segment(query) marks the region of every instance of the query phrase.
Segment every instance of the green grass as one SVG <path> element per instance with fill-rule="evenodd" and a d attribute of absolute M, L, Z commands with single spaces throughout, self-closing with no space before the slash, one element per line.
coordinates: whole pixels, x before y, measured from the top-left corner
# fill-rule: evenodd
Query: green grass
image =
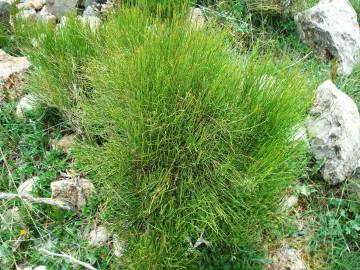
<path fill-rule="evenodd" d="M 358 269 L 360 262 L 360 248 L 358 244 L 359 240 L 360 220 L 359 210 L 360 205 L 357 193 L 351 189 L 351 184 L 346 184 L 342 187 L 329 190 L 323 183 L 318 183 L 316 190 L 309 198 L 309 214 L 315 217 L 308 225 L 310 230 L 314 231 L 310 244 L 312 255 L 321 259 L 322 263 L 329 269 L 334 270 L 347 270 Z M 318 262 L 314 260 L 314 268 Z"/>
<path fill-rule="evenodd" d="M 27 90 L 37 97 L 41 101 L 57 109 L 66 116 L 69 121 L 73 126 L 77 126 L 76 117 L 76 107 L 79 100 L 83 96 L 88 94 L 89 89 L 87 89 L 86 81 L 83 77 L 83 73 L 82 68 L 94 54 L 94 49 L 96 34 L 91 31 L 89 27 L 85 27 L 73 16 L 68 18 L 65 26 L 59 29 L 50 24 L 46 25 L 39 22 L 35 22 L 28 20 L 15 22 L 15 42 L 21 50 L 23 54 L 27 55 L 34 66 L 34 70 L 27 80 L 26 85 Z"/>
<path fill-rule="evenodd" d="M 113 223 L 117 231 L 128 243 L 127 253 L 123 261 L 129 269 L 173 269 L 200 266 L 210 270 L 215 261 L 222 257 L 224 265 L 246 267 L 251 270 L 263 260 L 248 246 L 261 244 L 262 238 L 279 216 L 277 209 L 283 189 L 304 169 L 305 158 L 302 146 L 290 141 L 292 127 L 303 120 L 311 101 L 314 86 L 296 66 L 290 67 L 291 61 L 277 61 L 272 54 L 256 59 L 252 56 L 239 58 L 232 50 L 226 40 L 226 36 L 214 30 L 191 29 L 184 21 L 173 18 L 172 23 L 162 23 L 156 19 L 145 17 L 136 8 L 119 10 L 108 25 L 104 25 L 103 47 L 96 50 L 96 58 L 87 65 L 86 76 L 93 89 L 91 98 L 81 103 L 82 120 L 89 144 L 80 146 L 74 153 L 78 168 L 94 177 L 105 205 L 104 218 Z M 193 244 L 201 235 L 212 244 L 211 248 L 201 247 L 190 252 L 188 238 Z"/>
<path fill-rule="evenodd" d="M 45 256 L 37 250 L 39 246 L 48 245 L 48 249 L 57 252 L 65 252 L 90 263 L 100 269 L 109 269 L 108 262 L 111 254 L 108 247 L 98 248 L 90 248 L 85 233 L 92 228 L 92 222 L 97 214 L 98 200 L 95 195 L 82 213 L 78 214 L 63 211 L 53 207 L 36 204 L 30 204 L 20 200 L 0 201 L 0 252 L 6 256 L 0 259 L 0 269 L 9 270 L 24 263 L 35 265 L 46 265 L 47 269 L 54 270 L 62 269 L 67 270 L 75 269 L 71 263 Z M 50 147 L 50 139 L 58 138 L 64 130 L 69 129 L 55 111 L 40 107 L 34 112 L 28 114 L 26 120 L 15 117 L 15 102 L 0 104 L 0 192 L 15 192 L 20 183 L 34 176 L 40 177 L 34 188 L 34 196 L 45 197 L 50 197 L 50 183 L 58 178 L 59 173 L 69 168 L 68 161 L 63 153 Z M 17 206 L 21 217 L 21 221 L 13 220 L 6 216 L 6 211 Z M 27 235 L 24 241 L 14 253 L 13 249 L 22 229 L 26 229 Z M 4 226 L 5 222 L 10 226 Z"/>

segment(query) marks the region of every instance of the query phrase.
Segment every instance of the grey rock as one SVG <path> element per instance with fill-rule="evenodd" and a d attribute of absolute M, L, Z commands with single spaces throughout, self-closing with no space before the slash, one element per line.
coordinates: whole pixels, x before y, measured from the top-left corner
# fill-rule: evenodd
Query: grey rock
<path fill-rule="evenodd" d="M 350 75 L 355 65 L 359 62 L 360 52 L 360 31 L 356 13 L 348 0 L 321 0 L 316 6 L 296 15 L 295 20 L 301 35 L 304 41 L 326 58 L 330 59 L 335 58 L 337 61 L 337 73 L 340 75 Z"/>
<path fill-rule="evenodd" d="M 82 16 L 85 17 L 91 16 L 95 16 L 97 15 L 94 7 L 93 6 L 89 6 L 86 8 L 85 9 Z"/>
<path fill-rule="evenodd" d="M 41 10 L 46 3 L 46 1 L 44 0 L 29 0 L 30 4 L 31 7 L 36 10 Z"/>
<path fill-rule="evenodd" d="M 65 16 L 72 12 L 76 12 L 77 10 L 78 0 L 55 0 L 55 1 L 51 7 L 49 6 L 50 9 L 52 14 L 56 16 L 58 18 L 62 18 L 60 17 Z"/>
<path fill-rule="evenodd" d="M 85 9 L 92 6 L 92 7 L 96 5 L 97 4 L 96 0 L 85 0 L 84 5 Z"/>
<path fill-rule="evenodd" d="M 295 249 L 285 246 L 276 252 L 272 259 L 274 261 L 269 265 L 268 269 L 273 270 L 307 270 L 309 269 L 306 265 L 299 252 Z"/>
<path fill-rule="evenodd" d="M 70 203 L 75 206 L 79 211 L 85 206 L 91 195 L 94 191 L 94 187 L 92 183 L 87 179 L 83 178 L 75 179 L 62 180 L 56 181 L 51 183 L 52 199 L 59 199 Z"/>
<path fill-rule="evenodd" d="M 18 188 L 18 193 L 21 194 L 29 194 L 31 195 L 33 191 L 33 189 L 36 183 L 39 179 L 38 177 L 33 177 L 29 179 L 20 184 Z"/>
<path fill-rule="evenodd" d="M 342 182 L 351 177 L 358 164 L 360 157 L 360 116 L 356 105 L 352 99 L 340 90 L 330 81 L 327 81 L 318 87 L 314 104 L 311 110 L 306 124 L 312 151 L 317 160 L 325 160 L 324 166 L 321 169 L 322 176 L 329 184 L 334 185 Z"/>
<path fill-rule="evenodd" d="M 200 8 L 196 8 L 192 7 L 190 10 L 189 17 L 189 19 L 192 25 L 196 27 L 202 27 L 205 25 L 206 21 L 206 20 L 205 16 L 203 12 Z"/>
<path fill-rule="evenodd" d="M 294 195 L 292 195 L 288 197 L 282 202 L 282 207 L 280 208 L 284 211 L 286 211 L 292 208 L 297 205 L 299 199 L 298 196 Z"/>
<path fill-rule="evenodd" d="M 11 56 L 0 49 L 0 102 L 4 94 L 3 90 L 6 89 L 8 90 L 16 86 L 21 80 L 24 74 L 31 66 L 30 62 L 28 61 L 26 57 L 15 57 Z"/>
<path fill-rule="evenodd" d="M 125 241 L 119 239 L 118 235 L 114 234 L 116 235 L 113 235 L 113 242 L 112 240 L 113 248 L 113 253 L 115 257 L 119 258 L 123 256 L 125 252 L 125 249 L 126 245 Z"/>
<path fill-rule="evenodd" d="M 36 106 L 36 98 L 33 96 L 29 94 L 21 98 L 16 107 L 16 116 L 20 118 L 24 117 L 25 113 L 32 111 Z"/>
<path fill-rule="evenodd" d="M 101 226 L 99 226 L 90 232 L 89 239 L 89 246 L 96 247 L 101 247 L 107 245 L 107 244 L 109 240 L 109 234 L 105 227 Z"/>
<path fill-rule="evenodd" d="M 53 140 L 52 139 L 51 144 L 54 149 L 60 149 L 66 153 L 66 154 L 70 154 L 71 150 L 71 149 L 74 145 L 76 140 L 76 135 L 74 134 L 70 134 L 63 136 L 61 139 L 57 140 Z"/>

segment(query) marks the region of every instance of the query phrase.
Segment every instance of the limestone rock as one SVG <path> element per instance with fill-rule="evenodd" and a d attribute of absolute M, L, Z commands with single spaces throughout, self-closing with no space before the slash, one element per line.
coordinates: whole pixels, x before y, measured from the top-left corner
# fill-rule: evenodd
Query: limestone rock
<path fill-rule="evenodd" d="M 0 102 L 4 99 L 6 95 L 12 96 L 9 90 L 19 85 L 25 72 L 29 69 L 31 65 L 29 61 L 24 57 L 15 57 L 11 56 L 0 49 Z"/>
<path fill-rule="evenodd" d="M 96 16 L 96 12 L 93 6 L 88 6 L 84 11 L 82 16 L 85 17 L 92 16 Z"/>
<path fill-rule="evenodd" d="M 76 12 L 77 10 L 77 8 L 78 0 L 55 0 L 52 6 L 51 7 L 51 13 L 57 17 L 58 18 L 65 16 L 72 12 Z"/>
<path fill-rule="evenodd" d="M 23 117 L 24 115 L 24 113 L 32 111 L 35 108 L 36 104 L 36 98 L 33 96 L 29 94 L 21 98 L 16 107 L 16 113 L 17 117 Z"/>
<path fill-rule="evenodd" d="M 32 177 L 19 185 L 18 189 L 18 193 L 21 194 L 32 194 L 33 190 L 33 188 L 36 183 L 39 179 L 38 177 Z"/>
<path fill-rule="evenodd" d="M 29 3 L 30 1 L 30 5 L 33 9 L 37 10 L 41 10 L 45 4 L 46 2 L 43 0 L 30 0 Z"/>
<path fill-rule="evenodd" d="M 38 19 L 46 23 L 56 24 L 57 23 L 57 19 L 55 15 L 51 14 L 51 10 L 50 9 L 47 5 L 43 7 L 40 12 L 37 13 Z"/>
<path fill-rule="evenodd" d="M 273 262 L 269 265 L 268 269 L 271 270 L 307 270 L 309 269 L 301 257 L 300 253 L 296 250 L 292 248 L 286 246 L 277 251 L 273 258 L 272 257 Z"/>
<path fill-rule="evenodd" d="M 359 62 L 360 56 L 360 31 L 356 13 L 348 0 L 321 0 L 318 5 L 296 15 L 295 20 L 302 37 L 306 42 L 323 56 L 329 59 L 335 58 L 337 61 L 337 73 L 340 75 L 350 75 L 355 65 Z"/>
<path fill-rule="evenodd" d="M 206 21 L 206 19 L 203 12 L 200 8 L 191 8 L 190 11 L 189 19 L 192 25 L 193 25 L 197 27 L 203 27 L 205 25 Z"/>
<path fill-rule="evenodd" d="M 106 245 L 109 240 L 109 236 L 108 232 L 105 227 L 101 226 L 99 226 L 90 232 L 89 239 L 89 246 L 96 247 L 101 247 Z"/>
<path fill-rule="evenodd" d="M 282 208 L 283 211 L 289 210 L 290 209 L 297 205 L 299 199 L 298 196 L 294 195 L 292 195 L 288 197 L 283 201 L 281 209 Z"/>
<path fill-rule="evenodd" d="M 53 148 L 62 150 L 67 154 L 69 154 L 71 149 L 75 143 L 76 135 L 74 134 L 64 135 L 60 140 L 53 140 L 52 143 Z"/>
<path fill-rule="evenodd" d="M 85 0 L 84 3 L 84 5 L 85 9 L 91 6 L 95 6 L 96 4 L 96 0 Z"/>
<path fill-rule="evenodd" d="M 116 235 L 113 235 L 113 253 L 115 257 L 119 258 L 123 256 L 125 251 L 125 245 L 126 245 L 125 241 L 119 239 L 118 235 L 114 234 Z"/>
<path fill-rule="evenodd" d="M 92 183 L 88 180 L 84 178 L 80 178 L 76 179 L 60 180 L 51 183 L 52 199 L 59 199 L 70 203 L 76 207 L 79 210 L 85 206 L 92 193 L 94 192 L 94 187 Z"/>
<path fill-rule="evenodd" d="M 360 158 L 360 116 L 356 105 L 352 99 L 344 93 L 336 88 L 336 87 L 331 81 L 327 81 L 318 87 L 314 104 L 311 110 L 306 124 L 311 148 L 317 160 L 325 160 L 325 163 L 321 170 L 322 176 L 329 184 L 334 185 L 344 181 L 351 176 L 357 165 Z"/>
<path fill-rule="evenodd" d="M 32 9 L 31 0 L 25 0 L 27 1 L 22 1 L 15 6 L 20 10 L 25 10 Z"/>

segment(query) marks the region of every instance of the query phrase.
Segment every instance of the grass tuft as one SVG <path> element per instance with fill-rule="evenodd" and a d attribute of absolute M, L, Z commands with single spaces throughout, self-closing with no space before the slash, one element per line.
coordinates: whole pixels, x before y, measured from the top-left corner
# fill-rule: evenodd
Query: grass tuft
<path fill-rule="evenodd" d="M 77 167 L 95 177 L 107 210 L 104 217 L 114 223 L 117 233 L 129 243 L 124 261 L 130 269 L 163 269 L 192 267 L 201 260 L 205 263 L 206 253 L 216 249 L 219 257 L 223 253 L 232 254 L 227 263 L 234 265 L 244 260 L 243 251 L 249 244 L 259 243 L 264 233 L 278 216 L 277 209 L 282 192 L 292 179 L 301 173 L 306 163 L 302 146 L 289 140 L 293 126 L 302 121 L 311 102 L 313 88 L 296 67 L 290 67 L 289 61 L 276 61 L 273 55 L 243 57 L 239 60 L 227 43 L 225 35 L 209 29 L 192 29 L 185 20 L 174 18 L 170 23 L 161 23 L 155 18 L 148 18 L 135 8 L 119 10 L 105 27 L 103 38 L 105 46 L 97 49 L 96 55 L 100 56 L 87 65 L 86 76 L 93 88 L 91 99 L 81 102 L 82 122 L 90 142 L 74 150 Z M 213 247 L 188 248 L 201 236 L 211 243 Z"/>

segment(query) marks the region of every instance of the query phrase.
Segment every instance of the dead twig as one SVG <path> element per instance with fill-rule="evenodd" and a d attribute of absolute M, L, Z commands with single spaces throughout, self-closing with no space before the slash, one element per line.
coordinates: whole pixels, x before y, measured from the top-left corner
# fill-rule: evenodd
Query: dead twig
<path fill-rule="evenodd" d="M 19 199 L 29 201 L 33 203 L 36 203 L 45 204 L 61 208 L 62 209 L 67 210 L 69 211 L 74 210 L 73 206 L 68 203 L 61 200 L 48 198 L 40 198 L 34 197 L 28 194 L 8 193 L 0 193 L 0 200 L 10 200 Z"/>
<path fill-rule="evenodd" d="M 64 258 L 75 264 L 77 264 L 84 267 L 85 268 L 92 270 L 97 270 L 97 269 L 88 263 L 84 262 L 81 261 L 77 259 L 70 255 L 62 253 L 62 254 L 52 252 L 43 248 L 42 248 L 38 250 L 46 255 L 51 256 Z"/>

